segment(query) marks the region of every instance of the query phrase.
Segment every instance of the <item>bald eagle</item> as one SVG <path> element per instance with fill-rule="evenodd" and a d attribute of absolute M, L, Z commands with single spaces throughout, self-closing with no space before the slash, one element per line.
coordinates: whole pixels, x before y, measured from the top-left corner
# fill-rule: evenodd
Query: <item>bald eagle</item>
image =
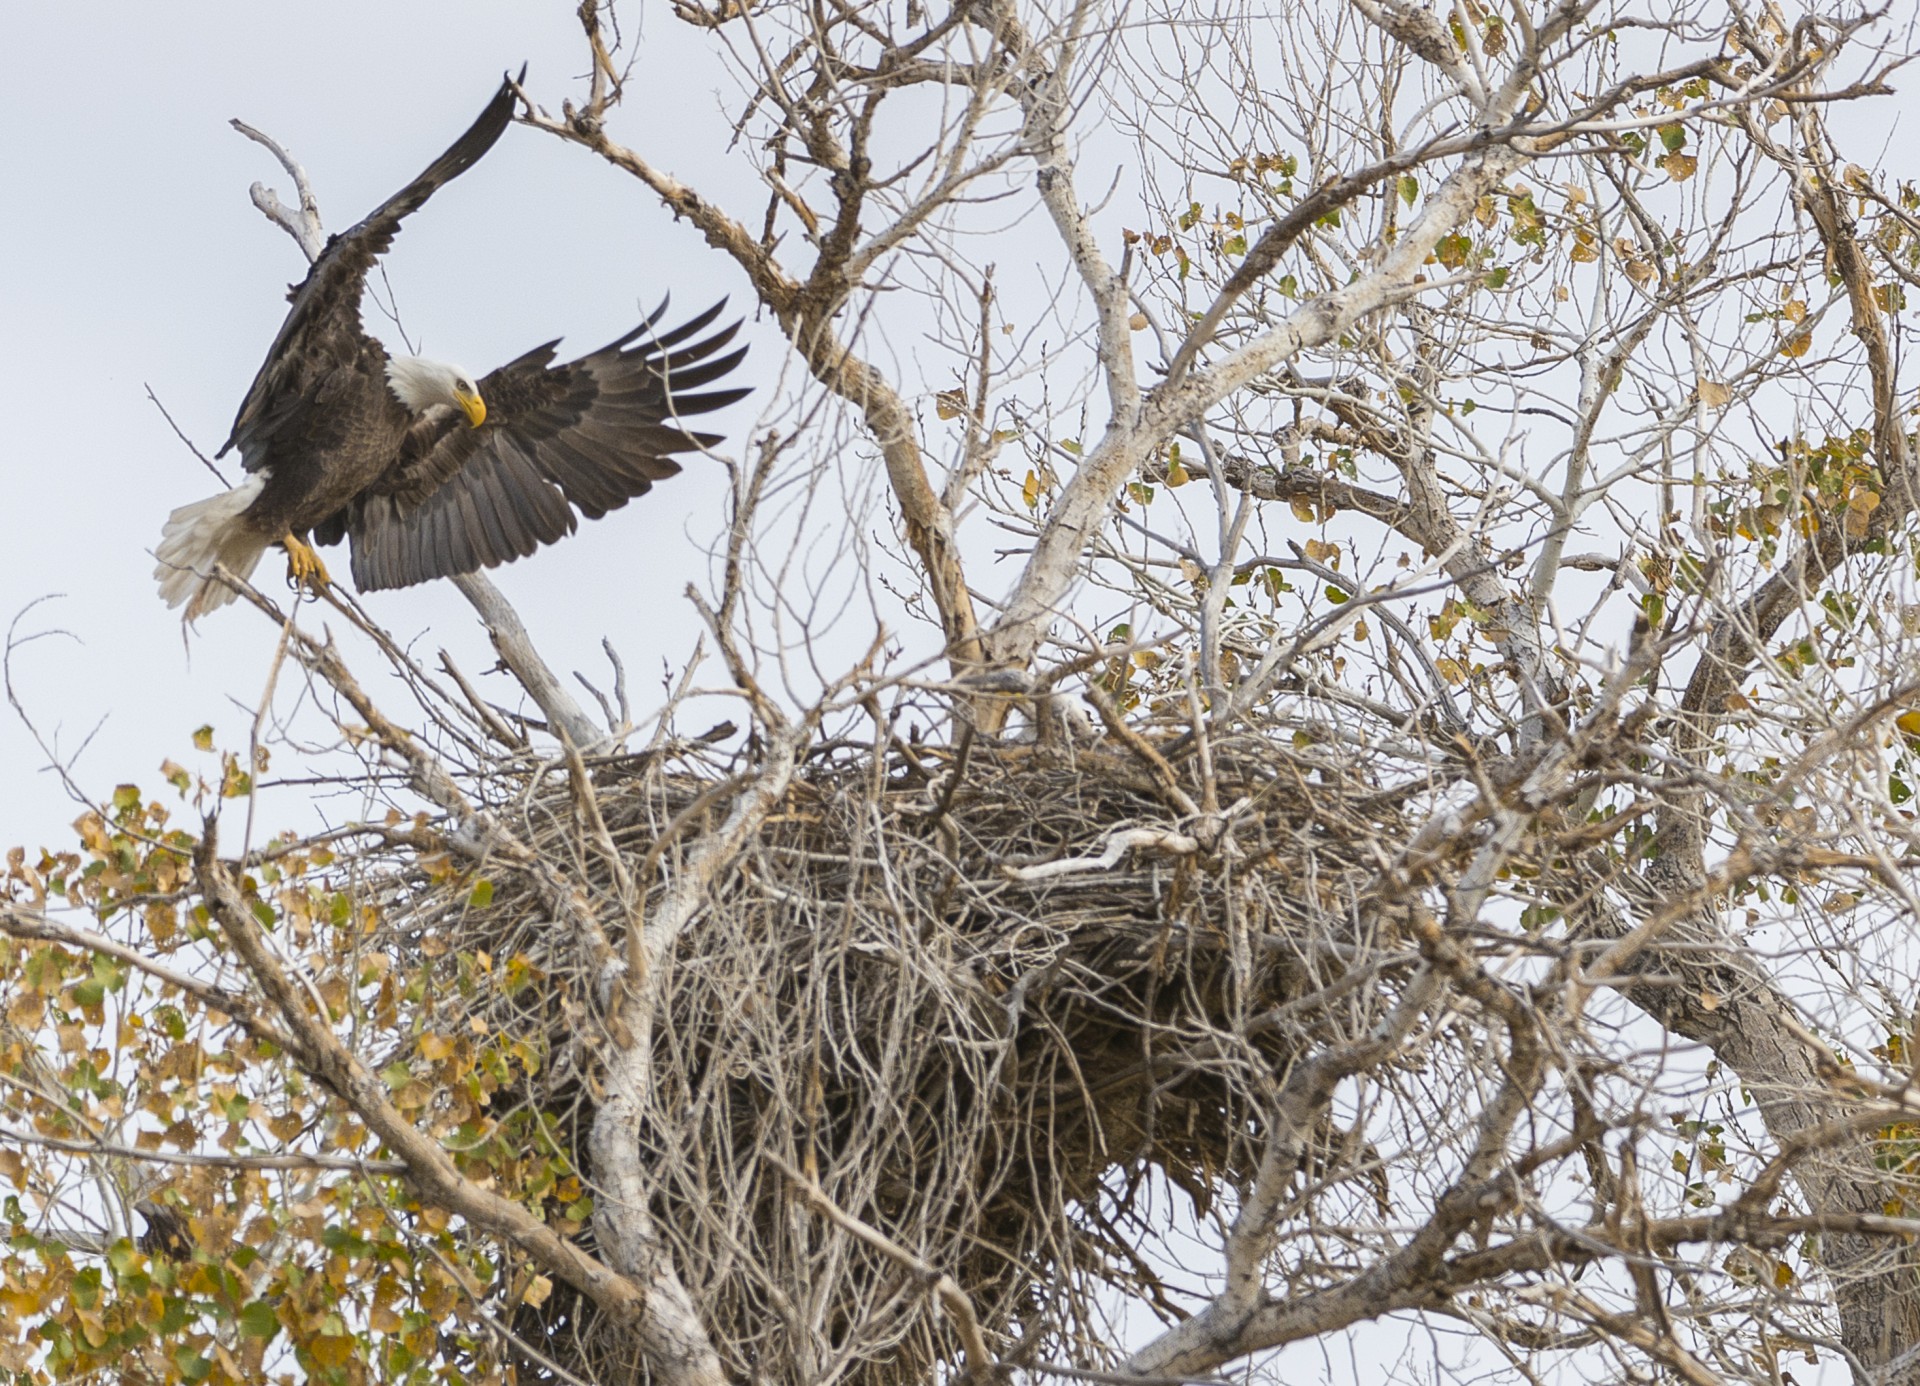
<path fill-rule="evenodd" d="M 739 323 L 703 335 L 725 306 L 720 304 L 669 331 L 654 331 L 665 305 L 634 330 L 578 360 L 555 366 L 557 341 L 547 343 L 479 378 L 454 365 L 389 355 L 363 328 L 359 309 L 366 275 L 410 213 L 490 150 L 512 118 L 516 93 L 509 79 L 468 131 L 411 183 L 352 228 L 330 238 L 305 280 L 290 292 L 292 306 L 239 411 L 223 453 L 238 447 L 247 479 L 234 490 L 173 510 L 156 551 L 159 591 L 189 622 L 233 599 L 233 591 L 213 575 L 216 564 L 244 580 L 270 544 L 285 547 L 293 576 L 324 582 L 326 573 L 304 538 L 326 545 L 350 538 L 352 575 L 361 591 L 412 585 L 510 561 L 573 532 L 578 513 L 597 519 L 680 470 L 671 454 L 712 446 L 719 435 L 683 431 L 678 420 L 721 408 L 749 393 L 741 388 L 693 392 L 729 373 L 745 355 L 744 347 L 721 355 Z"/>

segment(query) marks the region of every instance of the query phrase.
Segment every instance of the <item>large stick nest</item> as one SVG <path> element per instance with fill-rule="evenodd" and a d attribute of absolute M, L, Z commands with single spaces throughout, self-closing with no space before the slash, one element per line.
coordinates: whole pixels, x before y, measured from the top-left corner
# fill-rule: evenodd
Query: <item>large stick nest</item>
<path fill-rule="evenodd" d="M 823 756 L 807 768 L 681 941 L 665 975 L 645 1164 L 657 1183 L 652 1211 L 730 1369 L 740 1380 L 887 1383 L 924 1380 L 957 1353 L 953 1328 L 906 1260 L 854 1237 L 811 1202 L 794 1178 L 813 1177 L 834 1205 L 961 1284 L 988 1330 L 1029 1358 L 1099 1363 L 1106 1286 L 1176 1314 L 1178 1296 L 1138 1254 L 1166 1225 L 1232 1214 L 1215 1203 L 1249 1174 L 1269 1097 L 1307 1038 L 1363 1029 L 1396 979 L 1374 946 L 1382 917 L 1367 895 L 1382 865 L 1373 842 L 1403 840 L 1396 796 L 1254 737 L 1213 751 L 1219 805 L 1247 800 L 1220 844 L 1185 855 L 1136 850 L 1109 866 L 1023 881 L 1018 867 L 1098 855 L 1116 831 L 1143 826 L 1202 832 L 1168 808 L 1155 769 L 1124 748 L 976 748 L 970 756 Z M 489 1027 L 531 1040 L 551 1058 L 529 1100 L 560 1114 L 583 1168 L 593 1108 L 596 987 L 576 944 L 527 887 L 503 881 L 489 906 L 475 910 L 467 884 L 412 898 L 404 914 L 416 940 L 424 922 L 448 950 L 524 959 L 544 980 L 514 993 L 487 989 L 465 1002 Z M 648 888 L 680 869 L 679 853 L 728 809 L 711 776 L 671 772 L 658 761 L 596 772 L 598 809 L 632 872 L 671 823 L 682 821 Z M 521 1307 L 514 1325 L 548 1357 L 588 1380 L 637 1380 L 639 1365 L 562 1285 L 540 1309 Z M 602 917 L 617 919 L 610 880 L 564 775 L 523 787 L 515 813 L 556 869 L 594 882 Z"/>

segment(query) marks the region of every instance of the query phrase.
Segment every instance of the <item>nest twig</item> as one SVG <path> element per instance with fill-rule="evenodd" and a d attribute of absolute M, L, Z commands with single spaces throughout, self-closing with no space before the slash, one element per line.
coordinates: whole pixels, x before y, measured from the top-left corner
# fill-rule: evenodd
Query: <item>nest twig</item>
<path fill-rule="evenodd" d="M 1164 772 L 1122 749 L 977 748 L 928 782 L 929 755 L 820 764 L 802 778 L 670 961 L 646 1163 L 655 1175 L 655 1215 L 740 1380 L 907 1383 L 960 1356 L 953 1325 L 899 1260 L 841 1225 L 856 1219 L 952 1280 L 992 1335 L 1022 1352 L 1098 1366 L 1099 1295 L 1112 1286 L 1174 1314 L 1176 1294 L 1130 1248 L 1156 1189 L 1182 1189 L 1201 1219 L 1255 1161 L 1265 1101 L 1307 1040 L 1358 1026 L 1415 958 L 1366 894 L 1379 869 L 1366 844 L 1402 836 L 1391 797 L 1252 739 L 1214 749 L 1218 792 L 1240 812 L 1201 849 L 1165 796 Z M 392 928 L 450 958 L 475 954 L 536 969 L 540 985 L 447 996 L 471 1020 L 528 1040 L 548 1056 L 536 1085 L 521 1093 L 583 1140 L 593 1110 L 594 980 L 531 892 L 505 881 L 485 908 L 472 908 L 469 882 L 423 888 L 417 876 L 390 881 Z M 653 765 L 598 775 L 598 814 L 643 888 L 657 890 L 716 803 L 713 779 Z M 565 1288 L 515 1322 L 544 1355 L 592 1379 L 625 1379 L 627 1346 L 597 1332 Z M 560 783 L 522 788 L 522 839 L 613 899 L 616 889 Z M 1119 835 L 1145 826 L 1197 850 L 1100 852 Z M 1048 874 L 1021 867 L 1098 856 L 1093 868 Z M 842 1223 L 817 1214 L 818 1197 L 847 1213 Z"/>

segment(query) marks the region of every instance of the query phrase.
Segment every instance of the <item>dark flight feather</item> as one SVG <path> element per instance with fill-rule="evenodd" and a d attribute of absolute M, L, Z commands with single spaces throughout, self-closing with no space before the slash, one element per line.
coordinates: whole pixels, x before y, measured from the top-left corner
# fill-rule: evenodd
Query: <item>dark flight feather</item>
<path fill-rule="evenodd" d="M 401 586 L 510 561 L 573 531 L 576 510 L 597 519 L 681 470 L 671 454 L 712 446 L 719 436 L 683 430 L 679 420 L 722 408 L 749 393 L 746 389 L 696 390 L 730 372 L 745 355 L 744 347 L 717 356 L 739 331 L 737 322 L 689 343 L 688 337 L 711 324 L 725 305 L 717 305 L 667 334 L 652 335 L 659 311 L 637 330 L 578 360 L 554 367 L 555 343 L 537 348 L 478 382 L 489 413 L 479 429 L 451 412 L 422 421 L 410 431 L 397 462 L 348 507 L 344 526 L 354 543 L 354 579 L 362 591 Z M 461 535 L 458 545 L 440 542 L 449 525 Z"/>

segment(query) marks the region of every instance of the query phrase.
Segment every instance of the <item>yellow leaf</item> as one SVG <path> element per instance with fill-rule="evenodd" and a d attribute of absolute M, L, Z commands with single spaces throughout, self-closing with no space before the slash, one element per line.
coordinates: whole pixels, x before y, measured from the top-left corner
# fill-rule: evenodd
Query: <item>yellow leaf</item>
<path fill-rule="evenodd" d="M 307 1349 L 317 1363 L 330 1370 L 342 1367 L 352 1358 L 356 1340 L 345 1334 L 320 1334 L 308 1340 Z"/>
<path fill-rule="evenodd" d="M 1308 539 L 1304 546 L 1304 551 L 1310 560 L 1317 562 L 1333 559 L 1336 568 L 1340 550 L 1338 542 L 1328 542 L 1317 539 Z"/>
<path fill-rule="evenodd" d="M 1165 477 L 1166 484 L 1170 487 L 1178 487 L 1187 483 L 1192 478 L 1178 458 L 1174 458 L 1167 466 Z"/>
<path fill-rule="evenodd" d="M 1022 489 L 1022 498 L 1025 505 L 1030 509 L 1036 509 L 1039 492 L 1039 479 L 1036 473 L 1030 469 L 1027 474 Z"/>
<path fill-rule="evenodd" d="M 1896 726 L 1904 733 L 1911 736 L 1920 737 L 1920 710 L 1910 710 L 1899 715 L 1895 720 Z"/>
<path fill-rule="evenodd" d="M 963 415 L 967 410 L 967 402 L 964 394 L 959 388 L 939 392 L 935 397 L 936 415 L 943 420 L 949 420 Z"/>
<path fill-rule="evenodd" d="M 1136 312 L 1129 319 L 1129 328 L 1134 331 L 1141 331 L 1148 327 L 1149 321 L 1146 315 L 1142 312 Z"/>
<path fill-rule="evenodd" d="M 1296 497 L 1290 501 L 1290 507 L 1294 517 L 1304 523 L 1314 523 L 1317 519 L 1314 508 L 1310 502 L 1304 499 Z"/>
<path fill-rule="evenodd" d="M 1442 657 L 1436 661 L 1436 669 L 1449 684 L 1458 685 L 1465 682 L 1467 678 L 1467 672 L 1461 664 L 1449 657 Z"/>
<path fill-rule="evenodd" d="M 1787 321 L 1797 324 L 1805 319 L 1807 312 L 1806 304 L 1800 299 L 1791 299 L 1782 307 L 1782 314 Z"/>
<path fill-rule="evenodd" d="M 1697 383 L 1698 397 L 1703 404 L 1711 408 L 1722 407 L 1732 400 L 1732 391 L 1724 384 L 1702 378 Z"/>
<path fill-rule="evenodd" d="M 1667 155 L 1659 162 L 1665 169 L 1671 179 L 1677 182 L 1684 182 L 1691 178 L 1697 170 L 1698 162 L 1694 156 L 1676 152 Z"/>
<path fill-rule="evenodd" d="M 541 1275 L 533 1278 L 528 1284 L 522 1298 L 527 1305 L 537 1308 L 545 1303 L 552 1291 L 552 1280 L 548 1277 Z"/>
<path fill-rule="evenodd" d="M 1711 1013 L 1718 1010 L 1727 998 L 1714 992 L 1703 990 L 1699 995 L 1699 1000 L 1702 1008 Z"/>
<path fill-rule="evenodd" d="M 1807 332 L 1802 332 L 1793 336 L 1782 346 L 1780 354 L 1787 357 L 1796 359 L 1806 355 L 1811 345 L 1811 335 Z"/>

